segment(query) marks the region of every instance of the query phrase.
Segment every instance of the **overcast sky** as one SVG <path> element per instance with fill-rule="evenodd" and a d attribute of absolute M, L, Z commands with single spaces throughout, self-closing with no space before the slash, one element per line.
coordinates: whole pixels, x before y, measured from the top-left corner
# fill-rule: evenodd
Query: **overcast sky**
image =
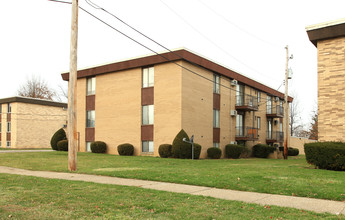
<path fill-rule="evenodd" d="M 288 1 L 272 0 L 182 0 L 119 0 L 115 1 L 95 0 L 92 1 L 119 17 L 166 47 L 171 49 L 184 47 L 251 78 L 283 92 L 285 86 L 280 86 L 284 80 L 285 62 L 285 46 L 289 45 L 290 54 L 294 54 L 294 59 L 289 62 L 294 74 L 292 80 L 289 80 L 289 91 L 296 96 L 300 103 L 302 120 L 306 123 L 310 121 L 312 111 L 316 108 L 317 98 L 317 50 L 308 39 L 305 29 L 306 26 L 345 17 L 345 0 L 292 0 Z M 61 72 L 69 71 L 69 58 L 71 15 L 71 5 L 41 0 L 12 0 L 2 2 L 0 9 L 1 32 L 0 37 L 1 75 L 0 98 L 14 96 L 20 84 L 33 74 L 44 79 L 56 90 L 60 86 L 67 87 L 67 83 L 61 80 Z M 153 53 L 121 35 L 84 12 L 79 10 L 78 70 L 79 69 Z M 164 51 L 164 49 L 143 38 L 112 17 L 99 10 L 91 7 L 81 0 L 79 5 L 155 51 Z"/>

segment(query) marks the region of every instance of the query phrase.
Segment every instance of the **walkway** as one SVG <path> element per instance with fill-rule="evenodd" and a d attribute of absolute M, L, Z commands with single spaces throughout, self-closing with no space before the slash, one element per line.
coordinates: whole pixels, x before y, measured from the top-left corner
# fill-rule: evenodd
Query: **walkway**
<path fill-rule="evenodd" d="M 326 212 L 338 215 L 341 214 L 345 215 L 345 202 L 316 199 L 301 197 L 286 196 L 261 193 L 239 191 L 213 188 L 209 187 L 186 185 L 180 184 L 141 180 L 102 176 L 71 173 L 65 173 L 45 171 L 33 171 L 15 168 L 0 166 L 0 173 L 23 175 L 55 179 L 60 179 L 76 181 L 84 181 L 105 184 L 109 184 L 129 186 L 133 186 L 150 189 L 180 193 L 185 193 L 193 195 L 197 195 L 208 196 L 221 199 L 239 201 L 264 205 L 271 205 L 301 209 L 321 213 Z"/>

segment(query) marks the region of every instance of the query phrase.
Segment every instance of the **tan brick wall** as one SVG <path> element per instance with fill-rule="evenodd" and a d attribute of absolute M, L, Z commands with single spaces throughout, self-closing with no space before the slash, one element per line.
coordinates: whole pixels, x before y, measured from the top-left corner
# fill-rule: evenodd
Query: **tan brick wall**
<path fill-rule="evenodd" d="M 50 142 L 51 138 L 56 131 L 61 128 L 66 124 L 67 116 L 67 111 L 60 107 L 48 106 L 32 104 L 24 103 L 12 103 L 12 126 L 11 137 L 14 142 L 12 147 L 23 148 L 50 148 Z"/>
<path fill-rule="evenodd" d="M 6 113 L 7 109 L 6 106 L 8 105 L 4 104 L 0 104 L 0 107 L 2 111 L 1 112 L 1 145 L 0 147 L 5 148 L 6 146 L 6 136 L 7 122 Z"/>
<path fill-rule="evenodd" d="M 311 143 L 316 142 L 315 140 L 311 140 L 306 138 L 292 137 L 290 137 L 289 139 L 290 143 L 289 141 L 289 147 L 291 147 L 299 149 L 299 154 L 305 155 L 303 154 L 305 154 L 304 149 L 304 144 L 307 143 Z"/>
<path fill-rule="evenodd" d="M 319 41 L 318 42 L 317 46 L 318 50 L 318 119 L 319 141 L 345 141 L 345 108 L 344 110 L 345 102 L 345 37 Z"/>

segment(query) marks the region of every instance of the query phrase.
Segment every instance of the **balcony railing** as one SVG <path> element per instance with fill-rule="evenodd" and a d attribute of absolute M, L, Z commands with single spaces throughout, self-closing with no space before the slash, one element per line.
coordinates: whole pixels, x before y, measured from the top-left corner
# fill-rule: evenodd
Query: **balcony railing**
<path fill-rule="evenodd" d="M 253 140 L 258 139 L 258 130 L 257 128 L 249 127 L 245 127 L 239 126 L 241 127 L 236 127 L 236 140 Z"/>
<path fill-rule="evenodd" d="M 279 106 L 274 106 L 270 108 L 267 108 L 266 116 L 270 118 L 283 118 L 284 116 L 284 109 L 283 107 L 278 105 Z"/>
<path fill-rule="evenodd" d="M 282 142 L 284 141 L 284 132 L 274 131 L 267 131 L 266 141 L 267 143 Z"/>
<path fill-rule="evenodd" d="M 257 98 L 256 96 L 246 95 L 240 95 L 236 96 L 236 110 L 249 111 L 257 111 L 258 109 L 258 105 Z"/>

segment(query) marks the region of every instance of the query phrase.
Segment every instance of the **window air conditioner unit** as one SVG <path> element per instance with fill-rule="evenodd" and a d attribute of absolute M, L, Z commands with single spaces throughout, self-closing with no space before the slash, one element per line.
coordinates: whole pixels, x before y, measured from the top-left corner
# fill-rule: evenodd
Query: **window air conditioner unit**
<path fill-rule="evenodd" d="M 235 141 L 231 141 L 230 144 L 232 144 L 236 145 L 238 143 Z"/>
<path fill-rule="evenodd" d="M 236 86 L 238 83 L 238 81 L 234 79 L 235 80 L 231 80 L 231 86 Z"/>
<path fill-rule="evenodd" d="M 235 110 L 231 110 L 230 113 L 231 116 L 236 116 L 237 115 L 237 111 Z"/>

